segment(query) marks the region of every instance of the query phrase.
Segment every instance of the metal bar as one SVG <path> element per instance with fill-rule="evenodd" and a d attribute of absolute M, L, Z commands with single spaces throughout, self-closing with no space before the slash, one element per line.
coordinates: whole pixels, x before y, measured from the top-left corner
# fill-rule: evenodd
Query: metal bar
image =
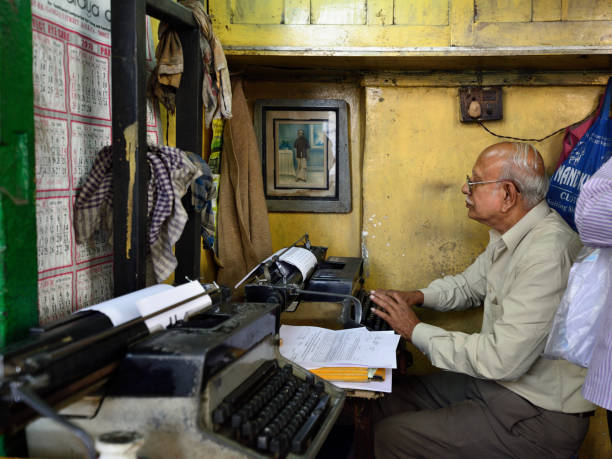
<path fill-rule="evenodd" d="M 176 97 L 177 110 L 176 115 L 176 141 L 177 147 L 201 156 L 202 150 L 202 97 L 203 63 L 200 46 L 199 29 L 183 30 L 179 31 L 183 51 L 184 70 L 179 88 Z M 179 241 L 174 245 L 178 263 L 175 273 L 175 284 L 182 284 L 188 279 L 195 280 L 199 279 L 200 271 L 201 237 L 200 233 L 201 221 L 200 212 L 196 212 L 191 203 L 191 191 L 188 191 L 182 201 L 189 217 Z"/>
<path fill-rule="evenodd" d="M 26 335 L 29 328 L 38 322 L 38 283 L 35 172 L 35 143 L 32 62 L 32 19 L 30 2 L 14 2 L 7 0 L 0 0 L 0 33 L 2 37 L 0 48 L 0 181 L 2 188 L 0 200 L 0 346 L 4 346 Z M 2 441 L 0 437 L 0 455 L 3 455 Z"/>
<path fill-rule="evenodd" d="M 42 399 L 29 387 L 16 383 L 12 383 L 11 388 L 12 397 L 17 401 L 25 403 L 31 408 L 40 414 L 54 421 L 72 432 L 83 444 L 87 453 L 87 458 L 94 459 L 97 457 L 94 441 L 90 434 L 78 426 L 70 422 L 64 417 L 59 414 Z"/>
<path fill-rule="evenodd" d="M 149 15 L 169 24 L 177 29 L 182 28 L 197 28 L 198 25 L 195 20 L 192 13 L 189 9 L 169 0 L 146 0 L 146 13 Z"/>
<path fill-rule="evenodd" d="M 145 0 L 112 0 L 113 21 L 111 25 L 112 41 L 112 99 L 113 115 L 112 124 L 113 178 L 114 201 L 113 205 L 114 227 L 114 295 L 119 296 L 145 287 L 146 273 L 146 238 L 147 188 L 146 135 L 145 65 Z"/>

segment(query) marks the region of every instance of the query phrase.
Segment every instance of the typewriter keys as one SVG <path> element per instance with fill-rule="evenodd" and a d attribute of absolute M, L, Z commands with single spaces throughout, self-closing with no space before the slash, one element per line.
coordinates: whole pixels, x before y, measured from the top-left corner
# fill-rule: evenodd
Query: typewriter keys
<path fill-rule="evenodd" d="M 310 374 L 303 380 L 295 376 L 290 364 L 280 369 L 275 361 L 268 361 L 263 364 L 242 384 L 225 398 L 221 404 L 213 411 L 213 419 L 222 433 L 226 433 L 242 443 L 276 457 L 284 457 L 290 452 L 301 454 L 306 450 L 310 442 L 316 435 L 329 407 L 330 395 L 323 393 L 323 382 L 314 383 L 314 376 Z"/>

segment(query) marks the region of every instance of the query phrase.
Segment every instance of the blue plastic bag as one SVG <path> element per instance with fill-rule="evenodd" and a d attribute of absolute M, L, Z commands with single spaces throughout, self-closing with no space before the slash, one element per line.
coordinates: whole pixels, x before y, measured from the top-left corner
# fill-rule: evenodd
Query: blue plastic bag
<path fill-rule="evenodd" d="M 569 156 L 558 168 L 550 180 L 550 185 L 547 195 L 547 201 L 550 207 L 556 210 L 574 230 L 576 230 L 574 219 L 575 206 L 581 187 L 612 155 L 612 121 L 609 117 L 612 98 L 612 77 L 610 77 L 607 85 L 604 103 L 600 114 L 595 122 L 572 150 Z"/>

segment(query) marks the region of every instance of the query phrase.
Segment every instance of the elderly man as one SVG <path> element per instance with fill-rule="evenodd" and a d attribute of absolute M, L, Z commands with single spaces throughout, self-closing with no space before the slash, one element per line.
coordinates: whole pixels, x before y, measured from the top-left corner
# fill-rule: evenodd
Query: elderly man
<path fill-rule="evenodd" d="M 586 371 L 564 360 L 548 360 L 541 357 L 554 314 L 565 289 L 570 267 L 580 248 L 580 240 L 558 214 L 549 208 L 544 199 L 548 184 L 542 157 L 532 145 L 506 142 L 487 147 L 479 156 L 463 188 L 469 217 L 490 227 L 490 241 L 485 251 L 463 273 L 436 280 L 422 290 L 406 292 L 377 290 L 372 293 L 372 299 L 378 305 L 377 314 L 426 355 L 433 365 L 445 371 L 421 377 L 412 377 L 394 384 L 392 396 L 381 399 L 375 406 L 375 448 L 377 457 L 412 457 L 527 458 L 570 457 L 576 453 L 586 433 L 594 406 L 580 395 Z M 447 330 L 420 322 L 411 307 L 419 305 L 441 311 L 468 309 L 484 304 L 481 333 L 469 334 Z"/>

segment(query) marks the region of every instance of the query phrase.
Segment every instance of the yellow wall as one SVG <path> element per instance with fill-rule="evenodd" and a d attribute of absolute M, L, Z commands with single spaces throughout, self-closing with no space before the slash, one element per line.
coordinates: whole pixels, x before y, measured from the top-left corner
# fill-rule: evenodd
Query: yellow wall
<path fill-rule="evenodd" d="M 224 46 L 233 47 L 235 52 L 283 52 L 279 47 L 290 48 L 302 54 L 315 54 L 323 50 L 330 55 L 341 55 L 365 48 L 391 54 L 401 54 L 415 47 L 454 47 L 453 53 L 470 52 L 462 47 L 479 47 L 485 52 L 497 52 L 490 47 L 544 47 L 586 46 L 597 47 L 611 45 L 612 5 L 608 0 L 430 0 L 404 0 L 209 0 L 209 8 L 215 29 Z"/>
<path fill-rule="evenodd" d="M 479 125 L 459 123 L 458 87 L 366 87 L 365 98 L 366 118 L 363 181 L 364 218 L 363 222 L 364 246 L 367 251 L 370 276 L 367 285 L 394 288 L 414 288 L 422 286 L 435 278 L 461 270 L 481 252 L 488 241 L 487 228 L 467 218 L 461 187 L 477 156 L 487 145 L 501 141 L 483 130 Z M 598 87 L 511 87 L 503 87 L 504 120 L 497 122 L 488 122 L 487 126 L 497 132 L 515 137 L 538 138 L 582 118 L 592 110 L 602 89 Z M 537 145 L 551 172 L 559 155 L 563 135 L 559 134 Z"/>
<path fill-rule="evenodd" d="M 421 288 L 435 278 L 461 271 L 476 258 L 489 241 L 486 227 L 467 219 L 461 187 L 477 156 L 484 147 L 499 140 L 487 133 L 479 125 L 459 123 L 458 87 L 431 87 L 424 76 L 422 86 L 400 87 L 368 86 L 365 91 L 365 142 L 363 168 L 363 245 L 367 260 L 369 276 L 365 286 L 404 289 Z M 504 121 L 486 123 L 493 131 L 515 137 L 539 138 L 559 128 L 581 119 L 595 107 L 602 86 L 547 86 L 537 87 L 512 86 L 503 88 Z M 481 312 L 477 310 L 455 313 L 442 313 L 421 309 L 417 312 L 422 320 L 448 329 L 474 332 L 480 329 Z M 581 451 L 581 459 L 610 457 L 612 451 L 607 437 L 604 411 L 600 409 Z M 552 171 L 559 155 L 563 133 L 536 145 L 546 160 L 548 172 Z M 409 346 L 416 360 L 411 372 L 420 374 L 433 370 L 421 352 Z"/>

